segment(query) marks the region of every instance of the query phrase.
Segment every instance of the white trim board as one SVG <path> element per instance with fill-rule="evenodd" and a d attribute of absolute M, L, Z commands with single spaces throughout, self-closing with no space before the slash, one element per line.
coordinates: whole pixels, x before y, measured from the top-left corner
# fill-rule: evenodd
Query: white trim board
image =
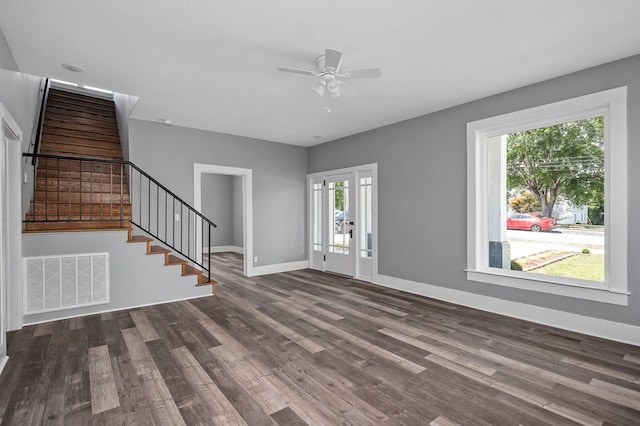
<path fill-rule="evenodd" d="M 232 252 L 242 254 L 244 254 L 244 248 L 242 247 L 231 245 L 227 245 L 229 246 L 217 246 L 213 247 L 203 248 L 203 253 L 213 253 L 228 252 Z"/>
<path fill-rule="evenodd" d="M 379 274 L 376 284 L 410 293 L 456 304 L 497 314 L 593 336 L 630 344 L 640 346 L 640 326 L 637 326 L 565 312 L 547 308 L 515 302 L 433 285 L 416 282 Z"/>
<path fill-rule="evenodd" d="M 253 268 L 253 274 L 250 276 L 255 276 L 272 274 L 292 271 L 297 270 L 307 269 L 309 265 L 308 261 L 304 260 L 304 261 L 291 262 L 285 263 L 266 265 Z"/>
<path fill-rule="evenodd" d="M 202 203 L 202 174 L 212 174 L 242 176 L 243 200 L 243 247 L 245 248 L 243 261 L 244 265 L 244 276 L 253 276 L 253 211 L 252 180 L 252 169 L 223 166 L 208 164 L 194 163 L 194 209 L 201 213 Z M 202 255 L 202 245 L 200 232 L 197 232 L 197 243 L 196 241 L 197 259 Z"/>

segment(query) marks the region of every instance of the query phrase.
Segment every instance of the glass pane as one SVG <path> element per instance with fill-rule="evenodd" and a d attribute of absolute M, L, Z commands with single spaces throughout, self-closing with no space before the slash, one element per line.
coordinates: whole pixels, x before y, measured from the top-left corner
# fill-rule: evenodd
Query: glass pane
<path fill-rule="evenodd" d="M 333 232 L 330 232 L 329 251 L 333 253 L 344 254 L 349 254 L 350 233 L 349 217 L 349 212 L 347 207 L 349 206 L 349 180 L 329 182 L 329 218 L 333 218 Z"/>
<path fill-rule="evenodd" d="M 604 205 L 605 196 L 604 171 L 604 117 L 600 116 L 489 138 L 488 143 L 488 211 L 489 267 L 522 270 L 526 272 L 601 282 L 605 280 L 604 256 L 605 252 Z"/>
<path fill-rule="evenodd" d="M 370 258 L 372 254 L 372 216 L 371 193 L 372 189 L 371 184 L 371 177 L 360 178 L 360 216 L 359 220 L 361 225 L 360 240 L 360 256 L 364 258 Z"/>
<path fill-rule="evenodd" d="M 313 185 L 313 189 L 312 196 L 313 197 L 312 204 L 313 211 L 312 220 L 313 220 L 312 227 L 312 238 L 313 250 L 322 252 L 322 207 L 322 184 L 318 183 Z"/>

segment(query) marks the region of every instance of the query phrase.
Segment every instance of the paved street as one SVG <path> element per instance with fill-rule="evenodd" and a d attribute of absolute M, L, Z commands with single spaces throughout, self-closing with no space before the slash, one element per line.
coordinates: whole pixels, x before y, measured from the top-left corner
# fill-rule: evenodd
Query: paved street
<path fill-rule="evenodd" d="M 511 245 L 511 258 L 514 259 L 549 250 L 575 251 L 579 252 L 586 248 L 595 254 L 604 254 L 604 230 L 574 229 L 555 229 L 549 232 L 539 232 L 508 230 L 507 237 Z"/>

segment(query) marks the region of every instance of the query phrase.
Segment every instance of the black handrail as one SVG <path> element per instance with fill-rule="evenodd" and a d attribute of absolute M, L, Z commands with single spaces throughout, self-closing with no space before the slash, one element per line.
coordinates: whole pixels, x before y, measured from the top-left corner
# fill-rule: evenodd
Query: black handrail
<path fill-rule="evenodd" d="M 44 122 L 45 111 L 49 93 L 50 85 L 50 79 L 45 77 L 45 83 L 41 103 L 38 119 L 38 122 L 34 142 L 33 154 L 39 154 L 39 149 L 41 141 Z M 32 165 L 35 166 L 36 158 L 32 158 Z"/>
<path fill-rule="evenodd" d="M 200 250 L 200 257 L 196 246 L 199 235 L 202 245 L 211 246 L 211 228 L 217 228 L 216 224 L 197 211 L 190 205 L 131 161 L 27 153 L 23 153 L 23 157 L 31 157 L 34 170 L 33 188 L 34 200 L 31 213 L 26 215 L 24 222 L 120 222 L 120 227 L 124 227 L 124 222 L 130 222 L 171 249 L 207 271 L 209 282 L 211 279 L 210 261 L 205 262 L 204 250 Z M 79 185 L 80 193 L 78 198 L 79 210 L 79 218 L 74 218 L 71 211 L 72 185 Z M 66 184 L 67 214 L 61 214 L 61 183 Z M 44 172 L 44 189 L 37 189 L 37 168 Z M 37 214 L 36 206 L 38 198 L 44 198 L 44 214 Z M 180 209 L 180 226 L 176 230 L 176 207 Z M 127 214 L 125 207 L 125 198 L 129 199 L 132 211 Z M 78 167 L 74 171 L 78 176 L 72 182 L 72 164 Z M 82 204 L 88 205 L 88 217 L 82 213 Z M 114 198 L 118 199 L 117 214 L 114 214 Z M 94 173 L 99 173 L 100 181 L 94 183 Z M 183 214 L 187 212 L 186 229 Z M 103 180 L 103 175 L 108 175 L 108 183 Z M 61 168 L 61 163 L 68 165 L 67 169 Z M 83 184 L 89 187 L 88 191 L 83 190 Z M 108 206 L 108 215 L 103 214 Z M 114 183 L 114 178 L 119 179 L 118 183 Z M 99 214 L 94 214 L 95 209 L 99 210 Z M 173 224 L 169 228 L 169 220 Z M 159 226 L 164 221 L 164 227 Z M 185 232 L 187 242 L 185 247 Z"/>

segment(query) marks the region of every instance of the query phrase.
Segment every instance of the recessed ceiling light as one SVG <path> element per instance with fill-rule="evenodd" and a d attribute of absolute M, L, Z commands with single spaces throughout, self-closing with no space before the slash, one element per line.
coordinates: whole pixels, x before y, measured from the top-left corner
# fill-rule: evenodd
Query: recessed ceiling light
<path fill-rule="evenodd" d="M 79 65 L 67 63 L 66 63 L 62 65 L 63 67 L 64 68 L 70 71 L 79 73 L 84 72 L 86 72 L 86 68 L 83 67 Z"/>
<path fill-rule="evenodd" d="M 172 120 L 168 119 L 159 119 L 159 123 L 160 122 L 166 125 L 170 125 L 172 122 Z"/>
<path fill-rule="evenodd" d="M 318 135 L 312 135 L 313 138 L 318 139 L 322 137 Z"/>

